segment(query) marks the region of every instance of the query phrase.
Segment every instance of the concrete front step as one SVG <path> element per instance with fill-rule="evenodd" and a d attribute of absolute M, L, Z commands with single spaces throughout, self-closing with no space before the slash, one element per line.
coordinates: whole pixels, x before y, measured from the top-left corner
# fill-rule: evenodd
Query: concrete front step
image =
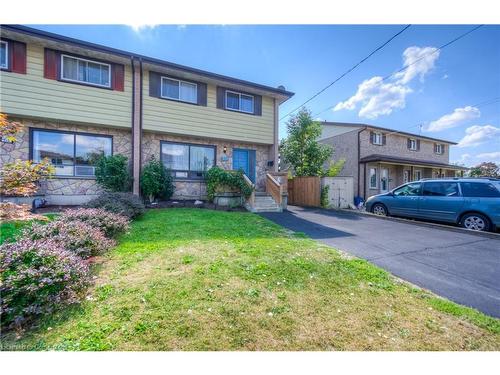
<path fill-rule="evenodd" d="M 254 205 L 252 206 L 246 205 L 247 210 L 254 212 L 282 212 L 282 208 L 277 204 L 273 197 L 269 195 L 265 192 L 256 192 L 255 195 Z"/>

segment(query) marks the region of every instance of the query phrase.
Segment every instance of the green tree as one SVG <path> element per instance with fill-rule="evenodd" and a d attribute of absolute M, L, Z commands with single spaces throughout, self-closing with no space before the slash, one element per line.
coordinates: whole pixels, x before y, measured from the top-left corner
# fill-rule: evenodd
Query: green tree
<path fill-rule="evenodd" d="M 472 168 L 471 169 L 469 173 L 470 177 L 489 177 L 500 178 L 500 166 L 496 164 L 493 162 L 484 162 Z"/>
<path fill-rule="evenodd" d="M 166 169 L 162 163 L 152 156 L 149 162 L 144 167 L 141 173 L 140 183 L 142 194 L 152 202 L 157 198 L 169 199 L 173 195 L 174 189 L 173 179 L 171 173 Z"/>
<path fill-rule="evenodd" d="M 121 192 L 125 192 L 129 190 L 131 180 L 128 165 L 128 158 L 122 155 L 118 154 L 117 155 L 107 156 L 103 156 L 98 159 L 96 163 L 95 170 L 96 182 L 108 191 Z"/>
<path fill-rule="evenodd" d="M 321 176 L 325 173 L 323 169 L 324 164 L 333 155 L 333 149 L 331 146 L 319 143 L 318 139 L 321 135 L 321 123 L 312 120 L 311 112 L 303 107 L 296 116 L 292 117 L 287 123 L 288 137 L 281 142 L 280 149 L 282 159 L 284 163 L 289 165 L 293 170 L 295 176 Z"/>

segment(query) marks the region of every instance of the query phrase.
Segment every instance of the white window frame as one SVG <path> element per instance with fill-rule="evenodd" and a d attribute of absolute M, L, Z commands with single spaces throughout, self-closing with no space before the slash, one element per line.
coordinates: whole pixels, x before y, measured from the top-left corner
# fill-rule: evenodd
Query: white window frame
<path fill-rule="evenodd" d="M 378 145 L 382 145 L 383 143 L 383 134 L 379 132 L 374 132 L 373 143 L 373 144 Z"/>
<path fill-rule="evenodd" d="M 414 172 L 414 177 L 413 175 L 414 180 L 412 181 L 418 181 L 422 179 L 422 171 L 419 169 L 415 169 Z M 417 173 L 419 174 L 419 178 L 416 178 Z"/>
<path fill-rule="evenodd" d="M 406 169 L 404 170 L 403 171 L 403 183 L 409 183 L 411 180 L 411 175 L 410 177 L 411 171 L 407 169 Z"/>
<path fill-rule="evenodd" d="M 377 168 L 375 167 L 370 167 L 369 170 L 369 188 L 372 189 L 378 189 L 378 181 L 379 177 L 378 175 Z M 372 185 L 372 169 L 375 173 L 375 186 Z"/>
<path fill-rule="evenodd" d="M 179 101 L 180 102 L 184 102 L 188 103 L 197 104 L 198 102 L 198 86 L 196 83 L 180 80 L 179 79 L 166 76 L 161 76 L 161 82 L 160 95 L 162 98 Z M 166 79 L 173 81 L 177 81 L 179 89 L 179 98 L 176 98 L 168 96 L 163 94 L 163 80 Z M 195 86 L 195 92 L 196 90 L 195 97 L 196 97 L 195 101 L 184 100 L 180 98 L 180 87 L 181 83 L 184 83 L 193 86 Z"/>
<path fill-rule="evenodd" d="M 6 52 L 5 57 L 6 55 L 5 65 L 0 65 L 1 68 L 4 69 L 8 69 L 9 67 L 9 43 L 6 41 L 0 41 L 2 42 L 0 43 L 5 45 Z"/>
<path fill-rule="evenodd" d="M 89 85 L 99 87 L 111 88 L 111 71 L 112 69 L 111 64 L 109 64 L 98 61 L 77 57 L 71 55 L 61 54 L 61 60 L 60 79 L 63 81 L 74 82 L 86 85 Z M 109 85 L 98 84 L 86 81 L 76 79 L 64 78 L 64 57 L 70 58 L 79 61 L 84 61 L 106 66 L 108 66 L 108 79 Z"/>
<path fill-rule="evenodd" d="M 436 154 L 442 155 L 443 153 L 444 155 L 444 145 L 442 144 L 436 144 Z"/>
<path fill-rule="evenodd" d="M 229 90 L 225 90 L 225 109 L 228 110 L 239 112 L 248 113 L 253 114 L 255 111 L 255 96 L 243 93 L 233 91 Z M 239 96 L 239 109 L 229 108 L 227 105 L 228 101 L 227 100 L 227 93 L 231 93 Z M 241 97 L 244 96 L 252 98 L 252 110 L 250 111 L 246 111 L 241 109 Z"/>
<path fill-rule="evenodd" d="M 417 139 L 411 138 L 409 138 L 410 142 L 410 147 L 409 149 L 413 151 L 417 151 Z"/>

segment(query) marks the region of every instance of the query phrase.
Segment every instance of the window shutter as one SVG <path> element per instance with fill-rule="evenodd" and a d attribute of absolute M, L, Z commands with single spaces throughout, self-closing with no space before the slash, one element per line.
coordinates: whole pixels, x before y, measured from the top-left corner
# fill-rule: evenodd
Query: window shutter
<path fill-rule="evenodd" d="M 438 145 L 436 144 L 434 144 L 434 152 L 437 153 L 437 149 Z"/>
<path fill-rule="evenodd" d="M 446 148 L 445 144 L 441 144 L 441 150 L 443 155 L 445 152 L 445 146 Z"/>
<path fill-rule="evenodd" d="M 384 133 L 382 136 L 382 145 L 386 145 L 386 136 Z"/>
<path fill-rule="evenodd" d="M 46 47 L 44 55 L 44 77 L 50 79 L 57 80 L 58 78 L 59 62 L 59 52 L 58 54 L 55 50 L 47 49 Z"/>
<path fill-rule="evenodd" d="M 224 103 L 225 101 L 225 88 L 217 86 L 217 108 L 222 109 L 226 108 L 225 107 Z"/>
<path fill-rule="evenodd" d="M 161 78 L 160 74 L 150 71 L 149 74 L 149 92 L 150 96 L 155 97 L 161 97 Z"/>
<path fill-rule="evenodd" d="M 372 130 L 370 133 L 370 143 L 373 144 L 374 144 L 374 138 L 375 134 Z"/>
<path fill-rule="evenodd" d="M 417 151 L 420 151 L 420 140 L 415 141 L 417 142 Z"/>
<path fill-rule="evenodd" d="M 207 106 L 207 84 L 198 82 L 197 85 L 197 104 L 201 106 Z"/>
<path fill-rule="evenodd" d="M 112 67 L 112 89 L 118 91 L 124 91 L 124 65 L 118 64 L 113 64 Z"/>
<path fill-rule="evenodd" d="M 26 45 L 25 43 L 13 41 L 9 43 L 11 46 L 10 51 L 10 63 L 11 71 L 17 73 L 26 74 L 26 64 L 27 60 L 26 53 Z"/>
<path fill-rule="evenodd" d="M 409 137 L 407 140 L 407 148 L 410 149 L 411 149 L 411 140 Z"/>
<path fill-rule="evenodd" d="M 254 95 L 254 115 L 258 116 L 262 116 L 262 96 L 258 95 Z"/>

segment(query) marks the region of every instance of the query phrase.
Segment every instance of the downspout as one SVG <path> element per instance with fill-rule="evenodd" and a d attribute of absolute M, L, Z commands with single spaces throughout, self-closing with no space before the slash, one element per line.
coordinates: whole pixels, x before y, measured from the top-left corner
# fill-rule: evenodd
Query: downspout
<path fill-rule="evenodd" d="M 360 194 L 360 182 L 361 184 L 360 175 L 361 171 L 360 170 L 360 156 L 361 152 L 360 150 L 361 146 L 360 135 L 361 132 L 367 129 L 367 127 L 363 128 L 357 132 L 357 139 L 358 143 L 357 152 L 357 170 L 358 174 L 357 181 L 358 182 L 357 187 L 357 196 L 361 195 Z M 366 183 L 364 183 L 365 186 L 363 199 L 365 199 L 366 193 Z M 364 164 L 365 171 L 364 175 L 366 179 L 366 164 Z"/>
<path fill-rule="evenodd" d="M 134 176 L 134 153 L 135 145 L 134 138 L 134 134 L 135 112 L 135 72 L 134 59 L 132 55 L 130 58 L 131 63 L 132 77 L 132 99 L 131 132 L 131 140 L 132 172 L 132 176 Z M 134 189 L 134 182 L 132 182 L 132 192 Z"/>
<path fill-rule="evenodd" d="M 142 161 L 143 157 L 142 152 L 142 140 L 143 118 L 143 63 L 142 58 L 139 58 L 140 76 L 140 107 L 139 128 L 139 151 L 140 149 L 139 156 L 139 176 L 142 169 Z"/>

